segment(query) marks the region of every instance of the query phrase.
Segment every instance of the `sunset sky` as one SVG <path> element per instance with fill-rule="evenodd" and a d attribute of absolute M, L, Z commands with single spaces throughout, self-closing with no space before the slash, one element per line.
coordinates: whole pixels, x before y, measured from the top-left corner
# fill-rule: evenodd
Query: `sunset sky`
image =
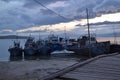
<path fill-rule="evenodd" d="M 64 30 L 66 29 L 67 34 L 71 36 L 78 36 L 82 35 L 87 34 L 86 8 L 88 8 L 89 12 L 89 16 L 90 28 L 91 34 L 95 34 L 99 36 L 113 36 L 114 31 L 118 37 L 119 35 L 120 37 L 120 0 L 0 0 L 0 33 L 1 35 L 14 34 L 19 33 L 17 34 L 23 35 L 27 35 L 31 33 L 34 35 L 38 35 L 39 32 L 42 35 L 47 35 L 51 33 L 58 34 L 56 35 L 60 35 L 64 34 Z"/>

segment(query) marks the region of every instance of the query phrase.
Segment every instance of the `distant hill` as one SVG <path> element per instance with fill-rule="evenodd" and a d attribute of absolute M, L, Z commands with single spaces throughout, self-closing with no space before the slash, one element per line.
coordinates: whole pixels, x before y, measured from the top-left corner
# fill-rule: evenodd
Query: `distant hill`
<path fill-rule="evenodd" d="M 0 39 L 25 39 L 29 37 L 27 36 L 23 36 L 11 35 L 8 35 L 4 36 L 0 36 Z"/>

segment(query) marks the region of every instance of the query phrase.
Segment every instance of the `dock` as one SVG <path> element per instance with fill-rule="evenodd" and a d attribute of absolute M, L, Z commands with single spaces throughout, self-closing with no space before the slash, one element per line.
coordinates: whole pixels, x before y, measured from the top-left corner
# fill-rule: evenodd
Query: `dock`
<path fill-rule="evenodd" d="M 77 63 L 66 68 L 57 72 L 53 73 L 50 75 L 45 76 L 39 80 L 120 80 L 120 56 L 119 51 L 118 53 L 108 54 L 102 55 L 92 58 L 89 59 L 85 61 L 78 63 Z"/>

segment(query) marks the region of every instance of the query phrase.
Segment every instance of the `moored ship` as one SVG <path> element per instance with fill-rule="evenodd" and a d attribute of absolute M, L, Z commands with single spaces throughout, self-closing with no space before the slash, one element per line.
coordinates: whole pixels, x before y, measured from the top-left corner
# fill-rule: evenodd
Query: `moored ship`
<path fill-rule="evenodd" d="M 72 43 L 75 43 L 70 46 L 67 46 L 67 50 L 74 51 L 76 54 L 81 55 L 89 55 L 94 56 L 104 54 L 109 53 L 110 49 L 110 41 L 98 42 L 97 41 L 95 37 L 90 37 L 90 38 L 86 36 L 82 36 L 82 38 L 77 39 L 77 41 Z M 90 43 L 89 45 L 89 41 L 90 39 Z"/>
<path fill-rule="evenodd" d="M 30 37 L 29 37 L 26 42 L 25 44 L 24 51 L 24 56 L 35 56 L 36 54 L 36 44 L 34 40 L 34 38 Z"/>
<path fill-rule="evenodd" d="M 22 56 L 23 49 L 22 48 L 21 46 L 20 48 L 20 41 L 14 41 L 14 46 L 13 47 L 9 47 L 8 51 L 10 52 L 10 56 L 11 56 L 15 57 L 13 56 L 17 57 L 18 55 L 18 57 L 21 56 Z"/>

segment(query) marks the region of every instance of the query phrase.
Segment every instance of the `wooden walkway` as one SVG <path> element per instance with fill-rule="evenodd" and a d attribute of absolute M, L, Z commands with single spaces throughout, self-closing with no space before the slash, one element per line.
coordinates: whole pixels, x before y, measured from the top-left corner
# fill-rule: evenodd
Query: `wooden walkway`
<path fill-rule="evenodd" d="M 119 53 L 115 53 L 113 54 L 105 55 L 101 55 L 94 58 L 92 58 L 83 62 L 79 63 L 76 64 L 66 68 L 62 70 L 51 75 L 49 75 L 45 77 L 44 77 L 41 79 L 39 80 L 120 80 L 120 55 Z"/>

